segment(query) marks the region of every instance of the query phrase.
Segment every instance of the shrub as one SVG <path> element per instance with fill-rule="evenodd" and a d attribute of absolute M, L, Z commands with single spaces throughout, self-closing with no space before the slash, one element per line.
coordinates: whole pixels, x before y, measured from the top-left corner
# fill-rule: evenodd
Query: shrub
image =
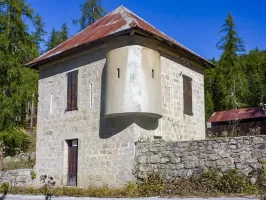
<path fill-rule="evenodd" d="M 255 184 L 251 184 L 248 177 L 242 174 L 237 170 L 229 170 L 222 174 L 220 170 L 214 169 L 208 169 L 210 170 L 199 176 L 186 179 L 178 179 L 171 183 L 165 183 L 163 177 L 157 174 L 153 174 L 147 177 L 142 183 L 136 184 L 131 182 L 121 189 L 113 189 L 105 187 L 101 188 L 82 188 L 62 187 L 58 188 L 54 187 L 50 187 L 48 192 L 47 188 L 43 187 L 39 189 L 31 188 L 19 188 L 13 187 L 9 188 L 9 192 L 13 194 L 30 194 L 34 195 L 39 194 L 50 194 L 55 196 L 98 197 L 108 197 L 112 198 L 131 197 L 166 196 L 217 196 L 227 194 L 233 195 L 236 194 L 255 194 L 261 189 L 262 185 L 259 181 Z M 0 188 L 0 193 L 4 189 Z"/>
<path fill-rule="evenodd" d="M 0 132 L 0 141 L 2 141 L 3 147 L 5 154 L 5 156 L 14 156 L 18 153 L 18 149 L 20 151 L 26 152 L 28 149 L 31 143 L 29 138 L 27 135 L 20 131 L 14 130 L 9 130 L 11 131 L 6 131 Z"/>
<path fill-rule="evenodd" d="M 34 166 L 36 162 L 35 158 L 34 160 L 27 160 L 15 161 L 11 161 L 9 162 L 4 165 L 4 171 L 10 170 L 21 169 L 32 169 Z"/>
<path fill-rule="evenodd" d="M 0 190 L 5 194 L 8 192 L 9 188 L 9 184 L 7 183 L 2 183 L 0 186 Z"/>

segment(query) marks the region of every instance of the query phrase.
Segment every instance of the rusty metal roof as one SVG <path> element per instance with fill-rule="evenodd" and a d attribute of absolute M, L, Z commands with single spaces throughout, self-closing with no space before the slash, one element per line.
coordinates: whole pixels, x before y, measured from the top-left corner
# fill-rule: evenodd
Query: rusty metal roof
<path fill-rule="evenodd" d="M 259 118 L 266 117 L 264 110 L 263 111 L 262 107 L 255 107 L 253 108 L 248 108 L 229 110 L 221 111 L 213 113 L 213 114 L 208 121 L 209 122 L 223 122 L 235 120 L 241 120 L 246 119 Z"/>
<path fill-rule="evenodd" d="M 105 38 L 108 36 L 114 35 L 125 30 L 129 30 L 134 28 L 138 28 L 149 33 L 153 34 L 161 39 L 166 41 L 180 48 L 191 55 L 192 55 L 209 66 L 215 66 L 208 61 L 191 50 L 187 48 L 168 36 L 163 33 L 148 23 L 126 8 L 121 6 L 115 10 L 102 18 L 93 24 L 58 46 L 37 58 L 26 64 L 26 66 L 31 67 L 35 66 L 41 63 L 41 61 L 49 60 L 50 59 L 66 52 L 87 44 L 91 43 L 100 39 Z"/>

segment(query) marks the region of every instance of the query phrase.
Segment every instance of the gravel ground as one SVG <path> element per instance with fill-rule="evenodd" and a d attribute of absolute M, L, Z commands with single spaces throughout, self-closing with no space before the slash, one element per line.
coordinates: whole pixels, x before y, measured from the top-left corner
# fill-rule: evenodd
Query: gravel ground
<path fill-rule="evenodd" d="M 260 198 L 252 197 L 229 197 L 225 197 L 207 198 L 178 198 L 180 197 L 172 198 L 168 198 L 154 197 L 150 197 L 148 198 L 121 198 L 118 200 L 143 200 L 141 199 L 150 200 L 257 200 Z M 15 195 L 8 195 L 4 198 L 1 198 L 0 196 L 0 200 L 45 200 L 45 197 L 43 196 L 33 196 Z M 85 197 L 87 198 L 67 197 L 52 197 L 52 199 L 50 200 L 114 200 L 118 198 L 91 198 Z"/>

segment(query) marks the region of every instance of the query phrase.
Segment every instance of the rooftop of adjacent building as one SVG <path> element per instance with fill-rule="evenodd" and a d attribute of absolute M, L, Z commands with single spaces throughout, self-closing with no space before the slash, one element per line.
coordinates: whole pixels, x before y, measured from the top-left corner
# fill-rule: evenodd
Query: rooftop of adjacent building
<path fill-rule="evenodd" d="M 260 118 L 264 118 L 266 117 L 265 110 L 264 111 L 263 107 L 253 107 L 251 108 L 246 108 L 238 109 L 226 110 L 222 111 L 214 112 L 208 121 L 209 122 L 223 122 L 237 120 L 249 119 Z"/>

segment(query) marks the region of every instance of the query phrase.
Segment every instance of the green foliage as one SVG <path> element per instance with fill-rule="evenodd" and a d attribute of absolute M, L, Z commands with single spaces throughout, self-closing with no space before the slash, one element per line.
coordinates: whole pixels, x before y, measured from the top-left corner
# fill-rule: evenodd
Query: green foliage
<path fill-rule="evenodd" d="M 33 94 L 37 94 L 37 90 L 38 72 L 24 68 L 24 64 L 38 56 L 39 48 L 39 44 L 44 34 L 43 24 L 39 15 L 35 14 L 32 8 L 22 0 L 13 1 L 7 0 L 0 1 L 0 92 L 0 132 L 12 129 L 26 125 L 26 118 L 29 109 L 27 106 L 31 100 L 37 102 L 37 95 L 33 98 Z M 32 33 L 28 30 L 31 23 L 35 29 Z"/>
<path fill-rule="evenodd" d="M 2 141 L 2 146 L 6 156 L 13 156 L 17 154 L 17 153 L 21 151 L 26 152 L 30 145 L 30 140 L 28 136 L 22 132 L 16 130 L 12 130 L 12 129 L 8 131 L 4 131 L 0 132 L 0 141 Z"/>
<path fill-rule="evenodd" d="M 219 102 L 217 102 L 218 109 L 227 109 L 238 108 L 246 106 L 246 96 L 248 89 L 247 81 L 246 76 L 244 73 L 244 68 L 239 61 L 239 54 L 245 51 L 242 39 L 238 36 L 235 27 L 234 21 L 230 12 L 220 32 L 225 34 L 217 44 L 218 49 L 223 51 L 220 59 L 218 62 L 218 69 L 216 79 L 216 84 L 215 82 L 217 93 L 217 99 L 219 99 Z"/>
<path fill-rule="evenodd" d="M 80 19 L 76 20 L 73 21 L 74 24 L 79 25 L 81 30 L 85 29 L 88 26 L 92 24 L 97 20 L 104 16 L 106 13 L 106 11 L 102 8 L 101 4 L 101 0 L 85 0 L 85 3 L 81 5 L 80 6 L 80 10 L 82 14 Z"/>
<path fill-rule="evenodd" d="M 220 170 L 216 169 L 211 169 L 199 176 L 186 179 L 178 179 L 171 183 L 164 183 L 162 176 L 154 174 L 149 176 L 148 178 L 141 183 L 137 184 L 130 182 L 124 188 L 118 189 L 111 189 L 106 187 L 100 188 L 82 188 L 62 187 L 58 188 L 54 187 L 50 187 L 48 192 L 47 188 L 43 187 L 39 189 L 31 188 L 23 188 L 13 187 L 8 190 L 12 194 L 30 194 L 34 195 L 39 194 L 50 194 L 54 196 L 64 196 L 87 197 L 107 197 L 111 198 L 132 197 L 164 196 L 208 196 L 233 195 L 240 195 L 257 194 L 260 189 L 264 186 L 257 183 L 252 185 L 249 181 L 249 177 L 242 174 L 236 170 L 229 170 L 222 174 Z"/>
<path fill-rule="evenodd" d="M 252 50 L 246 54 L 243 54 L 245 51 L 243 40 L 238 36 L 232 14 L 230 12 L 220 32 L 223 34 L 221 39 L 217 44 L 217 48 L 222 51 L 219 61 L 211 60 L 217 67 L 216 69 L 209 69 L 205 71 L 205 104 L 206 119 L 207 121 L 213 112 L 223 110 L 247 107 L 256 107 L 265 102 L 266 98 L 264 92 L 266 88 L 266 52 L 257 49 Z"/>
<path fill-rule="evenodd" d="M 68 37 L 69 33 L 69 30 L 66 23 L 64 23 L 62 27 L 61 31 L 57 31 L 53 28 L 52 32 L 51 33 L 47 43 L 46 42 L 47 50 L 48 51 L 54 48 L 62 43 L 67 40 L 69 36 Z"/>
<path fill-rule="evenodd" d="M 36 172 L 32 171 L 31 172 L 31 178 L 32 180 L 36 179 Z"/>
<path fill-rule="evenodd" d="M 0 190 L 5 194 L 8 192 L 9 188 L 9 184 L 5 182 L 6 183 L 2 183 L 0 186 Z"/>
<path fill-rule="evenodd" d="M 61 34 L 60 37 L 63 43 L 65 41 L 69 38 L 69 29 L 66 23 L 65 22 L 62 26 Z"/>
<path fill-rule="evenodd" d="M 20 161 L 11 161 L 5 164 L 4 167 L 4 171 L 12 170 L 21 169 L 32 169 L 36 163 L 36 160 L 24 160 Z M 34 175 L 34 174 L 32 174 L 32 178 Z M 35 173 L 35 178 L 36 178 L 36 174 Z"/>

